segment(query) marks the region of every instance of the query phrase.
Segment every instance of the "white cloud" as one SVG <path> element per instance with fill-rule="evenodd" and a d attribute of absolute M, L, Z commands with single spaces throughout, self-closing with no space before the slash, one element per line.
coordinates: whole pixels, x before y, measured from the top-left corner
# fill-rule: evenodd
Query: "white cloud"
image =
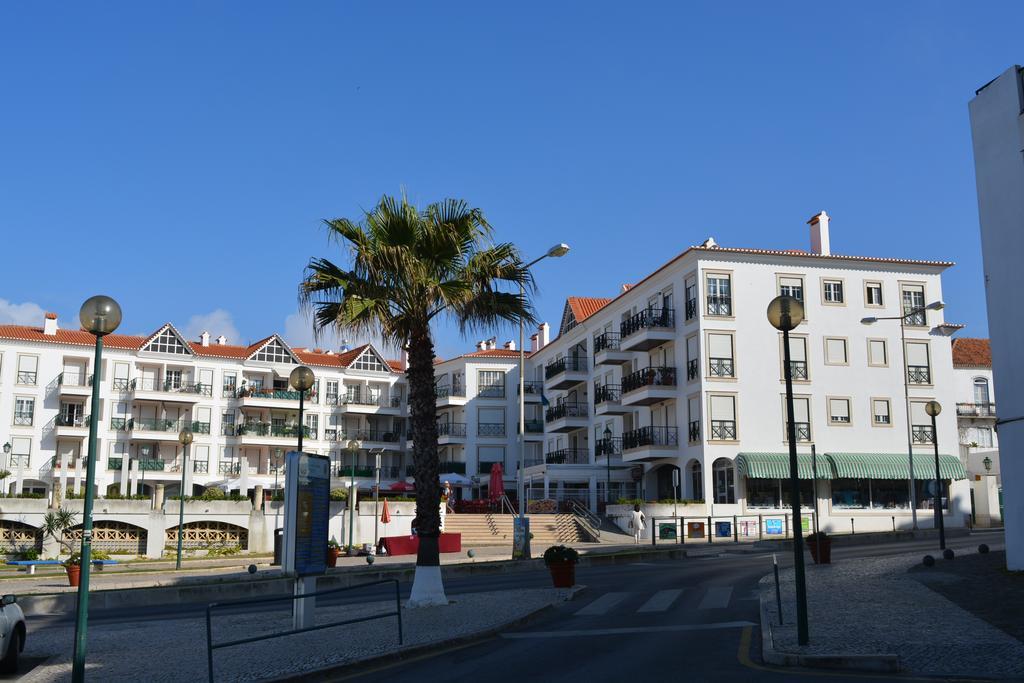
<path fill-rule="evenodd" d="M 42 326 L 45 312 L 43 308 L 36 304 L 31 302 L 16 304 L 5 299 L 0 298 L 0 324 L 8 324 Z"/>
<path fill-rule="evenodd" d="M 383 344 L 379 334 L 372 335 L 368 338 L 364 337 L 357 338 L 349 336 L 344 337 L 331 330 L 325 330 L 317 340 L 314 334 L 312 316 L 300 310 L 286 317 L 283 336 L 290 346 L 300 348 L 317 348 L 338 350 L 345 344 L 352 347 L 370 342 L 388 358 L 398 358 L 398 352 Z"/>
<path fill-rule="evenodd" d="M 224 309 L 216 309 L 211 312 L 192 316 L 187 323 L 182 331 L 188 340 L 198 340 L 201 333 L 205 331 L 210 333 L 211 343 L 220 335 L 226 336 L 228 344 L 244 344 L 240 334 L 234 323 L 232 315 Z"/>

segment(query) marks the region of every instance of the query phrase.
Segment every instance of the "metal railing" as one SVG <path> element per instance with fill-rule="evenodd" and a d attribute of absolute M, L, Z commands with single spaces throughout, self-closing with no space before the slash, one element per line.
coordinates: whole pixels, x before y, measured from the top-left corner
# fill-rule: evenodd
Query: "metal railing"
<path fill-rule="evenodd" d="M 388 408 L 397 408 L 401 406 L 401 398 L 398 396 L 389 397 L 382 394 L 346 394 L 341 397 L 341 405 L 349 405 L 374 406 Z"/>
<path fill-rule="evenodd" d="M 606 332 L 599 335 L 594 338 L 594 345 L 593 352 L 595 355 L 601 351 L 610 350 L 620 350 L 620 337 L 618 333 Z"/>
<path fill-rule="evenodd" d="M 709 366 L 710 376 L 717 377 L 735 377 L 733 359 L 729 358 L 719 358 L 711 357 L 709 360 Z"/>
<path fill-rule="evenodd" d="M 167 461 L 160 459 L 133 459 L 133 461 L 137 463 L 139 471 L 164 471 L 167 466 Z"/>
<path fill-rule="evenodd" d="M 794 422 L 795 436 L 797 442 L 809 442 L 811 439 L 810 423 L 806 422 Z M 788 430 L 787 432 L 787 439 L 788 437 Z"/>
<path fill-rule="evenodd" d="M 996 403 L 988 402 L 990 403 L 957 403 L 957 415 L 962 416 L 985 417 L 996 417 Z"/>
<path fill-rule="evenodd" d="M 525 427 L 527 433 L 543 433 L 544 429 L 544 424 L 543 420 L 531 420 L 527 419 L 529 420 L 525 420 Z"/>
<path fill-rule="evenodd" d="M 621 396 L 621 385 L 615 384 L 604 384 L 595 388 L 594 395 L 594 401 L 595 405 L 607 402 L 616 402 L 620 400 Z"/>
<path fill-rule="evenodd" d="M 500 385 L 486 385 L 478 387 L 478 396 L 482 398 L 505 398 L 505 388 L 504 383 Z"/>
<path fill-rule="evenodd" d="M 235 423 L 231 422 L 232 423 L 222 423 L 221 428 L 221 435 L 228 436 L 237 436 L 237 428 Z"/>
<path fill-rule="evenodd" d="M 28 412 L 15 412 L 13 419 L 13 426 L 32 426 L 34 419 L 34 413 Z"/>
<path fill-rule="evenodd" d="M 594 514 L 581 501 L 574 499 L 569 499 L 569 506 L 570 509 L 580 527 L 596 541 L 600 541 L 601 531 L 600 532 L 601 523 L 600 519 Z"/>
<path fill-rule="evenodd" d="M 580 355 L 574 355 L 556 359 L 548 363 L 545 367 L 545 378 L 549 379 L 567 371 L 582 372 L 587 370 L 587 360 L 586 356 Z"/>
<path fill-rule="evenodd" d="M 478 435 L 488 437 L 500 437 L 505 435 L 506 429 L 506 425 L 503 423 L 478 423 Z"/>
<path fill-rule="evenodd" d="M 548 408 L 545 412 L 545 422 L 551 422 L 558 419 L 572 417 L 588 417 L 588 411 L 587 404 L 583 402 L 574 402 L 564 401 Z"/>
<path fill-rule="evenodd" d="M 688 422 L 688 441 L 691 443 L 700 442 L 700 420 Z"/>
<path fill-rule="evenodd" d="M 337 478 L 351 478 L 353 475 L 353 469 L 351 464 L 346 465 L 340 464 L 334 468 L 334 476 Z M 354 476 L 360 478 L 370 478 L 374 477 L 374 468 L 370 466 L 360 466 L 357 464 L 354 469 Z"/>
<path fill-rule="evenodd" d="M 190 426 L 190 430 L 194 433 L 199 434 L 211 434 L 211 423 L 207 422 L 201 422 L 193 421 Z"/>
<path fill-rule="evenodd" d="M 619 456 L 622 452 L 622 437 L 611 437 L 609 438 L 602 438 L 595 442 L 595 458 L 600 457 Z"/>
<path fill-rule="evenodd" d="M 80 387 L 92 387 L 93 375 L 87 375 L 84 373 L 77 373 L 61 372 L 56 379 L 59 386 Z"/>
<path fill-rule="evenodd" d="M 212 396 L 212 385 L 199 383 L 183 383 L 172 380 L 159 380 L 152 378 L 137 378 L 127 382 L 127 389 L 133 391 L 148 391 L 152 392 L 208 396 Z"/>
<path fill-rule="evenodd" d="M 54 425 L 58 427 L 66 427 L 85 428 L 89 427 L 90 415 L 66 415 L 58 414 L 54 419 Z"/>
<path fill-rule="evenodd" d="M 466 423 L 456 422 L 437 422 L 437 430 L 438 436 L 461 437 L 466 437 L 467 434 Z"/>
<path fill-rule="evenodd" d="M 912 442 L 920 444 L 934 444 L 934 432 L 931 425 L 912 425 Z"/>
<path fill-rule="evenodd" d="M 647 426 L 622 433 L 622 446 L 624 451 L 649 446 L 678 446 L 678 431 L 677 427 Z"/>
<path fill-rule="evenodd" d="M 403 644 L 403 636 L 399 584 L 398 579 L 383 579 L 340 588 L 316 591 L 299 595 L 264 598 L 253 598 L 211 603 L 206 606 L 206 628 L 208 679 L 210 683 L 214 683 L 214 650 L 286 636 L 396 616 L 398 625 L 398 639 L 399 645 Z M 278 603 L 290 603 L 294 606 L 294 601 L 309 599 L 308 609 L 315 609 L 316 599 L 325 596 L 338 594 L 381 584 L 394 584 L 395 611 L 313 625 L 309 627 L 289 629 L 281 632 L 241 638 L 215 643 L 213 637 L 212 616 L 213 610 L 225 608 L 235 611 L 243 605 Z"/>
<path fill-rule="evenodd" d="M 438 463 L 438 470 L 439 474 L 465 474 L 466 470 L 466 462 L 447 461 L 443 461 Z"/>
<path fill-rule="evenodd" d="M 129 422 L 128 430 L 138 430 L 164 432 L 179 432 L 191 423 L 185 421 L 171 420 L 152 418 L 132 418 Z"/>
<path fill-rule="evenodd" d="M 112 390 L 124 392 L 128 391 L 131 385 L 131 380 L 124 378 L 114 378 L 111 383 Z"/>
<path fill-rule="evenodd" d="M 676 386 L 676 369 L 673 367 L 648 367 L 635 372 L 623 377 L 621 385 L 623 394 L 631 392 L 647 386 Z"/>
<path fill-rule="evenodd" d="M 686 301 L 685 308 L 685 320 L 689 321 L 697 316 L 697 299 L 690 299 Z"/>
<path fill-rule="evenodd" d="M 524 381 L 524 396 L 541 396 L 543 393 L 543 382 L 534 380 Z M 519 388 L 517 383 L 516 384 L 517 396 Z"/>
<path fill-rule="evenodd" d="M 930 384 L 930 370 L 928 366 L 907 365 L 908 378 L 908 382 L 912 384 Z"/>
<path fill-rule="evenodd" d="M 235 398 L 237 395 L 238 387 L 234 384 L 222 385 L 222 397 L 227 398 Z"/>
<path fill-rule="evenodd" d="M 16 381 L 20 385 L 36 385 L 37 382 L 38 372 L 18 371 Z"/>
<path fill-rule="evenodd" d="M 548 464 L 589 464 L 589 454 L 587 449 L 583 448 L 564 448 L 549 452 L 545 456 L 545 462 Z"/>
<path fill-rule="evenodd" d="M 235 391 L 235 398 L 248 398 L 298 401 L 301 393 L 298 391 L 283 389 L 270 389 L 243 387 Z M 308 391 L 305 394 L 305 400 L 314 403 L 318 403 L 317 395 Z"/>
<path fill-rule="evenodd" d="M 916 308 L 922 308 L 917 306 L 909 306 L 905 305 L 904 308 L 905 314 L 910 314 L 904 316 L 904 322 L 905 326 L 918 327 L 923 327 L 927 326 L 926 311 L 920 310 L 910 313 Z"/>
<path fill-rule="evenodd" d="M 732 296 L 710 295 L 707 298 L 707 315 L 712 316 L 732 316 Z"/>
<path fill-rule="evenodd" d="M 239 474 L 241 470 L 241 462 L 218 462 L 218 474 Z"/>
<path fill-rule="evenodd" d="M 711 420 L 711 440 L 736 440 L 736 422 L 733 420 Z"/>
<path fill-rule="evenodd" d="M 699 375 L 699 363 L 698 359 L 691 359 L 687 361 L 687 379 L 688 381 L 697 379 Z"/>
<path fill-rule="evenodd" d="M 465 397 L 466 395 L 465 386 L 459 386 L 439 385 L 435 387 L 435 394 L 436 398 L 440 399 L 452 397 Z"/>
<path fill-rule="evenodd" d="M 637 313 L 620 323 L 620 334 L 622 339 L 643 329 L 665 328 L 670 329 L 675 327 L 674 309 L 668 308 L 648 308 Z"/>
<path fill-rule="evenodd" d="M 192 469 L 194 473 L 207 474 L 209 469 L 209 465 L 208 461 L 193 460 L 192 466 L 193 465 Z"/>

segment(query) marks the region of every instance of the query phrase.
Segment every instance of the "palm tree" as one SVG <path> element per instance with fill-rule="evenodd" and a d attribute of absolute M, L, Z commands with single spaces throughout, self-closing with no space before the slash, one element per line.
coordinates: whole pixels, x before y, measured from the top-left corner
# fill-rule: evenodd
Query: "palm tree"
<path fill-rule="evenodd" d="M 438 318 L 455 321 L 463 333 L 492 328 L 501 322 L 535 321 L 528 295 L 518 293 L 521 285 L 528 294 L 534 291 L 533 280 L 514 245 L 492 242 L 492 230 L 480 209 L 470 207 L 462 200 L 448 199 L 420 210 L 403 197 L 385 196 L 357 222 L 344 218 L 325 221 L 330 236 L 345 248 L 351 265 L 345 269 L 322 257 L 311 259 L 300 287 L 300 302 L 313 309 L 317 334 L 329 329 L 355 336 L 380 333 L 385 343 L 408 350 L 409 411 L 416 485 L 416 526 L 419 537 L 417 564 L 409 606 L 447 604 L 440 575 L 438 540 L 440 528 L 434 353 L 431 325 Z"/>

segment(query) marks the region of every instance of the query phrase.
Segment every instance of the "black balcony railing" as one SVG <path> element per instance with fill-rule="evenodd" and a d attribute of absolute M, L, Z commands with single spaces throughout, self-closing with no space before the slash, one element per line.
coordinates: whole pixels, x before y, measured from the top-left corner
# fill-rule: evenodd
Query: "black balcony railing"
<path fill-rule="evenodd" d="M 482 398 L 505 398 L 505 387 L 503 383 L 499 385 L 484 385 L 479 387 L 478 392 L 478 396 Z"/>
<path fill-rule="evenodd" d="M 73 414 L 58 414 L 54 420 L 54 425 L 58 427 L 69 427 L 84 428 L 89 426 L 89 415 Z"/>
<path fill-rule="evenodd" d="M 290 400 L 298 401 L 301 393 L 298 391 L 283 389 L 277 389 L 255 388 L 246 386 L 241 388 L 236 391 L 236 398 L 274 399 L 277 400 Z M 305 394 L 305 401 L 314 403 L 318 402 L 316 394 L 308 391 Z"/>
<path fill-rule="evenodd" d="M 548 363 L 545 367 L 545 378 L 550 379 L 562 373 L 569 371 L 582 372 L 587 370 L 587 360 L 585 356 L 579 355 L 573 355 L 556 359 Z"/>
<path fill-rule="evenodd" d="M 622 437 L 615 437 L 605 438 L 603 437 L 595 442 L 595 457 L 616 456 L 622 453 Z"/>
<path fill-rule="evenodd" d="M 934 432 L 931 425 L 912 425 L 912 443 L 919 444 L 930 444 L 934 443 Z"/>
<path fill-rule="evenodd" d="M 241 463 L 235 462 L 220 462 L 218 465 L 218 474 L 239 474 L 241 469 Z"/>
<path fill-rule="evenodd" d="M 457 385 L 453 386 L 447 385 L 437 385 L 435 388 L 435 396 L 440 399 L 452 397 L 465 397 L 466 394 L 464 386 Z"/>
<path fill-rule="evenodd" d="M 112 381 L 111 386 L 114 391 L 118 391 L 123 392 L 128 391 L 131 385 L 131 380 L 124 378 L 114 378 Z"/>
<path fill-rule="evenodd" d="M 624 451 L 644 447 L 653 446 L 670 447 L 678 445 L 678 429 L 674 427 L 648 426 L 625 432 L 622 437 L 622 447 Z"/>
<path fill-rule="evenodd" d="M 930 384 L 930 370 L 928 366 L 908 365 L 908 382 L 912 384 Z"/>
<path fill-rule="evenodd" d="M 619 334 L 611 332 L 606 332 L 594 338 L 594 347 L 593 352 L 595 355 L 601 351 L 612 350 L 620 350 L 620 338 Z"/>
<path fill-rule="evenodd" d="M 548 408 L 545 412 L 545 422 L 551 422 L 559 419 L 573 417 L 587 417 L 587 404 L 583 402 L 574 402 L 564 401 Z"/>
<path fill-rule="evenodd" d="M 79 372 L 63 372 L 58 375 L 57 382 L 59 386 L 78 387 L 92 387 L 93 375 L 89 375 Z"/>
<path fill-rule="evenodd" d="M 17 384 L 22 385 L 36 385 L 37 381 L 37 372 L 21 371 L 17 371 Z"/>
<path fill-rule="evenodd" d="M 713 357 L 709 359 L 709 366 L 710 376 L 715 377 L 735 377 L 733 359 L 729 358 L 715 358 Z"/>
<path fill-rule="evenodd" d="M 208 422 L 192 422 L 190 428 L 193 433 L 200 434 L 210 434 L 211 430 L 211 424 Z"/>
<path fill-rule="evenodd" d="M 501 437 L 505 435 L 506 427 L 505 423 L 478 423 L 478 435 L 486 437 Z"/>
<path fill-rule="evenodd" d="M 588 450 L 580 448 L 564 448 L 549 452 L 545 456 L 545 462 L 548 464 L 588 464 L 589 460 Z"/>
<path fill-rule="evenodd" d="M 208 473 L 209 467 L 208 461 L 201 461 L 197 460 L 193 462 L 193 472 L 196 473 L 204 474 Z"/>
<path fill-rule="evenodd" d="M 712 316 L 732 316 L 732 300 L 731 296 L 715 295 L 709 295 L 707 298 L 707 315 Z"/>
<path fill-rule="evenodd" d="M 790 368 L 791 378 L 794 380 L 805 380 L 808 378 L 807 365 L 806 361 L 800 361 L 790 360 Z"/>
<path fill-rule="evenodd" d="M 635 314 L 628 319 L 620 323 L 620 336 L 624 338 L 641 330 L 658 328 L 671 329 L 675 327 L 674 309 L 668 308 L 648 308 Z"/>
<path fill-rule="evenodd" d="M 121 431 L 131 431 L 133 420 L 129 418 L 119 417 L 112 417 L 110 425 L 112 430 Z"/>
<path fill-rule="evenodd" d="M 995 403 L 957 403 L 957 415 L 971 417 L 996 417 L 996 412 Z"/>
<path fill-rule="evenodd" d="M 794 425 L 796 442 L 809 442 L 811 439 L 811 435 L 810 424 L 806 422 L 795 422 Z M 787 433 L 787 439 L 788 437 L 788 431 Z"/>
<path fill-rule="evenodd" d="M 685 310 L 685 318 L 687 321 L 691 320 L 696 317 L 697 313 L 697 299 L 690 299 L 686 301 Z"/>
<path fill-rule="evenodd" d="M 711 432 L 711 440 L 736 440 L 736 422 L 733 420 L 710 420 Z"/>
<path fill-rule="evenodd" d="M 449 474 L 453 473 L 460 474 L 465 474 L 466 468 L 466 463 L 454 461 L 444 461 L 438 463 L 438 472 L 441 474 Z"/>
<path fill-rule="evenodd" d="M 616 402 L 620 400 L 621 396 L 621 386 L 616 384 L 606 384 L 595 387 L 594 400 L 595 406 L 607 402 Z"/>
<path fill-rule="evenodd" d="M 926 311 L 920 310 L 911 313 L 914 309 L 904 306 L 905 313 L 910 313 L 904 316 L 905 326 L 925 327 L 927 323 Z"/>
<path fill-rule="evenodd" d="M 676 386 L 676 369 L 673 367 L 649 367 L 637 371 L 626 376 L 622 380 L 621 388 L 623 394 L 631 392 L 647 386 Z"/>
<path fill-rule="evenodd" d="M 541 420 L 531 420 L 527 419 L 529 420 L 525 420 L 525 428 L 527 433 L 543 433 L 544 429 L 544 422 Z"/>
<path fill-rule="evenodd" d="M 527 380 L 523 382 L 524 394 L 526 396 L 541 396 L 543 393 L 543 382 Z M 518 382 L 516 385 L 517 396 L 518 395 L 519 387 Z"/>
<path fill-rule="evenodd" d="M 16 426 L 31 426 L 33 423 L 33 413 L 29 412 L 15 412 L 13 420 L 13 424 Z"/>
<path fill-rule="evenodd" d="M 437 430 L 438 436 L 461 437 L 466 437 L 467 432 L 465 423 L 455 422 L 439 422 L 437 425 Z"/>
<path fill-rule="evenodd" d="M 700 421 L 699 420 L 695 421 L 690 421 L 688 424 L 688 440 L 690 443 L 699 442 L 700 440 Z"/>
<path fill-rule="evenodd" d="M 204 396 L 212 396 L 212 384 L 192 383 L 185 383 L 172 380 L 160 380 L 153 378 L 138 378 L 128 381 L 127 389 L 134 391 L 143 391 Z"/>
<path fill-rule="evenodd" d="M 699 363 L 698 359 L 691 359 L 687 361 L 687 380 L 690 381 L 697 379 L 699 375 Z"/>

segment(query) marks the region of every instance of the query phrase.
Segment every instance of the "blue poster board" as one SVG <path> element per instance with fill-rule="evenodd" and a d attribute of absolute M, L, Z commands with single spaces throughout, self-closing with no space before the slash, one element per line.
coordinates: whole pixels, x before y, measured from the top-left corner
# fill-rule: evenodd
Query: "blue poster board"
<path fill-rule="evenodd" d="M 764 519 L 765 529 L 765 533 L 769 535 L 783 535 L 783 520 L 779 519 Z"/>
<path fill-rule="evenodd" d="M 324 574 L 326 570 L 328 534 L 330 475 L 330 460 L 325 456 L 292 451 L 286 454 L 286 470 L 283 568 L 285 573 L 300 577 Z"/>

